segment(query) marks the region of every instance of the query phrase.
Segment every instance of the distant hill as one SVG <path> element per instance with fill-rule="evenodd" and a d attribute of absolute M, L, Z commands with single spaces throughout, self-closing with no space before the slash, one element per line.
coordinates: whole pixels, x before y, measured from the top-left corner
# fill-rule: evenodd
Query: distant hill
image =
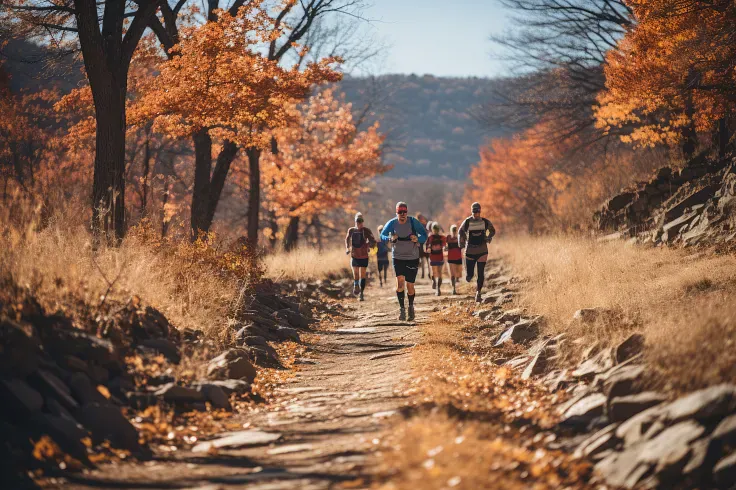
<path fill-rule="evenodd" d="M 348 77 L 340 84 L 348 102 L 353 102 L 354 112 L 359 113 L 370 103 L 365 123 L 379 121 L 383 132 L 388 134 L 386 160 L 396 167 L 386 175 L 395 178 L 428 177 L 465 180 L 471 166 L 478 161 L 478 148 L 487 138 L 502 135 L 502 131 L 482 127 L 471 115 L 471 110 L 491 99 L 493 85 L 504 82 L 480 78 L 446 78 L 427 75 L 385 75 L 380 77 L 364 78 Z M 13 40 L 0 49 L 0 60 L 5 62 L 3 68 L 10 76 L 11 89 L 17 91 L 23 89 L 35 91 L 52 84 L 65 93 L 83 82 L 81 61 L 71 55 L 55 60 L 41 47 L 29 42 Z"/>
<path fill-rule="evenodd" d="M 463 180 L 467 177 L 470 168 L 478 159 L 478 148 L 487 138 L 502 135 L 501 130 L 495 131 L 482 127 L 470 114 L 472 108 L 489 100 L 493 86 L 498 82 L 490 79 L 476 78 L 444 78 L 427 75 L 385 75 L 373 78 L 348 78 L 340 83 L 348 101 L 353 103 L 355 112 L 360 112 L 368 102 L 372 104 L 368 121 L 381 121 L 382 131 L 389 133 L 387 161 L 396 167 L 386 176 L 404 178 L 418 175 L 428 177 L 440 177 Z"/>

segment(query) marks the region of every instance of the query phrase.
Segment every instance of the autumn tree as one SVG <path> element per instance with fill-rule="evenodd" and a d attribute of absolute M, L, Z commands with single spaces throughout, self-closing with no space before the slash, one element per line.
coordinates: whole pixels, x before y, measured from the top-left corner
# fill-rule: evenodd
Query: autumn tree
<path fill-rule="evenodd" d="M 383 138 L 376 124 L 361 132 L 357 129 L 350 104 L 335 96 L 334 89 L 326 89 L 311 97 L 308 101 L 293 109 L 296 114 L 296 123 L 274 132 L 280 151 L 276 154 L 266 154 L 264 172 L 265 181 L 269 183 L 267 195 L 269 204 L 278 216 L 287 219 L 288 223 L 284 238 L 284 248 L 289 251 L 297 245 L 300 220 L 307 221 L 332 209 L 354 207 L 366 181 L 391 168 L 382 162 L 381 149 Z"/>
<path fill-rule="evenodd" d="M 683 0 L 675 2 L 664 0 L 630 0 L 630 5 L 635 23 L 625 36 L 607 56 L 606 74 L 606 91 L 599 96 L 596 114 L 599 126 L 606 131 L 625 130 L 624 140 L 646 146 L 664 143 L 673 145 L 680 144 L 686 157 L 695 151 L 697 133 L 716 133 L 720 151 L 723 155 L 731 133 L 728 122 L 736 101 L 736 80 L 734 76 L 736 64 L 736 4 L 729 0 L 702 1 L 698 0 Z"/>
<path fill-rule="evenodd" d="M 249 172 L 248 207 L 248 236 L 252 244 L 257 243 L 259 226 L 259 212 L 261 205 L 261 177 L 260 160 L 263 148 L 259 146 L 242 147 L 239 143 L 225 140 L 215 156 L 207 156 L 213 147 L 212 136 L 209 131 L 202 130 L 192 136 L 199 163 L 199 171 L 195 172 L 195 187 L 199 190 L 192 201 L 194 223 L 192 229 L 208 229 L 212 219 L 207 220 L 206 216 L 213 216 L 231 165 L 241 150 L 245 151 L 248 161 Z M 344 14 L 355 17 L 362 7 L 361 0 L 310 0 L 299 2 L 294 0 L 276 1 L 267 0 L 257 2 L 270 18 L 270 28 L 265 45 L 265 56 L 268 61 L 284 64 L 290 58 L 296 65 L 305 58 L 298 47 L 309 48 L 305 38 L 315 27 L 320 19 L 330 16 Z M 150 26 L 171 58 L 178 56 L 181 51 L 171 49 L 180 42 L 182 31 L 192 24 L 191 15 L 186 12 L 187 0 L 180 0 L 173 6 L 162 4 L 160 14 L 150 21 Z M 211 22 L 217 19 L 216 10 L 226 7 L 217 0 L 208 0 L 207 11 L 203 12 L 205 19 Z M 230 16 L 235 17 L 241 7 L 252 8 L 255 3 L 236 0 L 226 8 Z M 268 132 L 268 126 L 263 124 L 261 131 Z M 195 218 L 195 214 L 206 218 Z"/>
<path fill-rule="evenodd" d="M 126 104 L 129 115 L 127 121 L 125 155 L 125 178 L 128 194 L 126 219 L 129 223 L 136 214 L 139 219 L 145 216 L 153 203 L 151 192 L 157 176 L 166 177 L 168 181 L 179 181 L 180 177 L 173 172 L 174 162 L 180 157 L 185 157 L 191 153 L 185 141 L 153 129 L 154 117 L 142 118 L 135 110 L 131 111 L 131 105 L 135 108 L 143 90 L 149 85 L 160 60 L 159 54 L 153 56 L 145 48 L 142 53 L 138 52 L 132 61 L 128 76 L 128 93 Z M 66 149 L 71 156 L 77 156 L 79 161 L 84 161 L 83 155 L 87 152 L 95 150 L 96 122 L 92 93 L 89 84 L 71 90 L 55 104 L 56 113 L 64 123 L 65 128 L 64 141 Z M 164 189 L 161 198 L 167 198 Z M 138 213 L 130 213 L 137 208 Z"/>
<path fill-rule="evenodd" d="M 663 159 L 657 150 L 637 150 L 620 148 L 605 155 L 595 152 L 571 153 L 570 148 L 580 144 L 573 139 L 550 143 L 546 141 L 550 129 L 543 127 L 534 127 L 509 137 L 495 139 L 481 149 L 479 162 L 472 168 L 462 201 L 455 213 L 456 217 L 464 216 L 473 201 L 481 202 L 495 222 L 508 229 L 522 229 L 530 233 L 574 228 L 588 221 L 591 214 L 604 198 L 636 179 L 643 178 L 662 165 Z"/>
<path fill-rule="evenodd" d="M 180 33 L 180 42 L 172 48 L 173 56 L 159 65 L 159 75 L 155 76 L 132 112 L 138 118 L 146 119 L 156 115 L 155 127 L 175 137 L 193 137 L 198 142 L 195 149 L 195 172 L 192 202 L 192 231 L 194 235 L 209 229 L 232 161 L 240 148 L 247 148 L 249 152 L 259 152 L 271 146 L 271 136 L 266 132 L 289 124 L 291 101 L 305 98 L 313 84 L 337 80 L 341 77 L 332 67 L 337 60 L 328 58 L 308 65 L 303 71 L 295 67 L 287 69 L 259 52 L 259 46 L 273 36 L 271 19 L 261 10 L 258 1 L 241 7 L 237 17 L 219 10 L 217 19 L 199 26 L 183 29 Z M 222 141 L 222 149 L 218 156 L 215 174 L 211 176 L 212 140 Z"/>
<path fill-rule="evenodd" d="M 13 26 L 13 35 L 33 39 L 68 52 L 81 51 L 94 102 L 96 125 L 96 141 L 92 198 L 92 225 L 94 230 L 103 231 L 118 239 L 123 238 L 125 231 L 125 147 L 127 78 L 131 60 L 146 27 L 160 4 L 160 0 L 141 0 L 137 2 L 127 2 L 123 0 L 108 0 L 99 3 L 93 0 L 7 0 L 0 5 L 0 13 L 3 22 Z"/>

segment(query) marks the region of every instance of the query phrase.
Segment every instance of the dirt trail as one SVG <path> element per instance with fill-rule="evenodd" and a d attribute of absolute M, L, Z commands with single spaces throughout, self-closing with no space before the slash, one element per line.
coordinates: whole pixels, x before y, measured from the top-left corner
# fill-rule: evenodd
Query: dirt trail
<path fill-rule="evenodd" d="M 414 322 L 397 321 L 398 311 L 393 287 L 368 288 L 365 303 L 349 302 L 348 317 L 335 329 L 324 329 L 309 347 L 310 359 L 294 377 L 279 389 L 275 403 L 268 408 L 243 417 L 243 423 L 250 422 L 248 429 L 269 432 L 271 436 L 253 432 L 249 436 L 279 439 L 234 449 L 222 448 L 215 453 L 179 453 L 175 458 L 119 467 L 107 467 L 76 480 L 66 488 L 130 488 L 163 489 L 192 488 L 207 490 L 248 487 L 254 489 L 323 489 L 348 481 L 356 488 L 368 483 L 375 471 L 373 463 L 379 435 L 389 427 L 403 400 L 400 389 L 411 375 L 410 353 L 419 336 L 419 330 L 438 301 L 464 300 L 467 296 L 443 296 L 437 299 L 428 280 L 420 280 L 417 286 L 416 318 Z"/>

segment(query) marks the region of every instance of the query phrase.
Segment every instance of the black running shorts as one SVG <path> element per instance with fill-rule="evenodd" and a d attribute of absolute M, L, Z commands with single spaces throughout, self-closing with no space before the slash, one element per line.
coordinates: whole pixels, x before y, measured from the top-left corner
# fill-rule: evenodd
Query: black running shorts
<path fill-rule="evenodd" d="M 367 258 L 352 258 L 352 267 L 368 267 L 369 259 Z"/>
<path fill-rule="evenodd" d="M 416 279 L 417 274 L 419 265 L 419 259 L 404 260 L 400 259 L 393 259 L 393 265 L 396 277 L 403 276 L 406 282 L 410 283 L 414 283 Z"/>

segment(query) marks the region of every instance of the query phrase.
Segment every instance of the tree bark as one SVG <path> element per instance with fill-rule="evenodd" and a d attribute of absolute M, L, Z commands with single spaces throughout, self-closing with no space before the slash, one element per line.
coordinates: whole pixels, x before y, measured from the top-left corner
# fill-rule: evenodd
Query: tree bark
<path fill-rule="evenodd" d="M 268 226 L 269 226 L 271 231 L 269 239 L 269 246 L 271 250 L 274 250 L 278 241 L 277 239 L 278 229 L 278 223 L 275 211 L 273 210 L 269 210 Z"/>
<path fill-rule="evenodd" d="M 191 206 L 191 239 L 196 240 L 202 232 L 207 233 L 210 227 L 206 224 L 207 218 L 210 194 L 210 178 L 212 158 L 211 152 L 212 146 L 212 141 L 207 130 L 203 129 L 194 134 L 193 139 L 195 150 L 195 167 L 193 188 Z"/>
<path fill-rule="evenodd" d="M 166 237 L 168 230 L 168 222 L 166 218 L 166 206 L 168 202 L 169 196 L 169 176 L 167 173 L 164 177 L 163 192 L 162 198 L 161 215 L 161 237 L 164 238 Z"/>
<path fill-rule="evenodd" d="M 249 167 L 249 193 L 247 219 L 248 245 L 255 249 L 258 245 L 259 218 L 260 204 L 260 161 L 261 149 L 252 147 L 246 151 L 248 157 Z"/>
<path fill-rule="evenodd" d="M 109 240 L 119 241 L 124 237 L 126 229 L 125 210 L 125 145 L 126 127 L 125 96 L 127 92 L 127 82 L 122 75 L 117 76 L 108 70 L 104 77 L 93 83 L 90 77 L 90 85 L 95 103 L 96 120 L 97 124 L 96 135 L 96 152 L 94 161 L 92 227 L 95 232 L 105 234 Z"/>
<path fill-rule="evenodd" d="M 725 115 L 719 119 L 718 124 L 718 151 L 719 159 L 725 159 L 731 134 L 729 128 L 729 119 L 727 115 Z"/>
<path fill-rule="evenodd" d="M 106 0 L 100 22 L 98 4 L 94 0 L 75 0 L 74 11 L 79 41 L 94 103 L 97 128 L 92 198 L 92 230 L 98 236 L 102 233 L 118 242 L 125 236 L 125 157 L 127 76 L 133 54 L 148 23 L 148 19 L 155 14 L 159 0 L 138 3 L 138 9 L 130 22 L 126 23 L 126 2 L 122 0 Z"/>
<path fill-rule="evenodd" d="M 295 249 L 298 243 L 299 233 L 299 225 L 300 217 L 298 216 L 291 217 L 285 232 L 283 246 L 285 251 L 291 251 Z"/>
<path fill-rule="evenodd" d="M 209 189 L 209 198 L 208 198 L 206 219 L 203 224 L 208 232 L 213 222 L 215 214 L 231 165 L 235 158 L 239 149 L 238 145 L 230 141 L 225 141 L 223 147 L 218 156 L 217 161 L 211 179 Z"/>
<path fill-rule="evenodd" d="M 141 205 L 140 214 L 142 218 L 145 215 L 147 207 L 148 189 L 149 184 L 150 162 L 151 157 L 150 146 L 150 135 L 147 135 L 144 145 L 143 167 L 142 171 L 143 175 L 142 184 Z"/>

